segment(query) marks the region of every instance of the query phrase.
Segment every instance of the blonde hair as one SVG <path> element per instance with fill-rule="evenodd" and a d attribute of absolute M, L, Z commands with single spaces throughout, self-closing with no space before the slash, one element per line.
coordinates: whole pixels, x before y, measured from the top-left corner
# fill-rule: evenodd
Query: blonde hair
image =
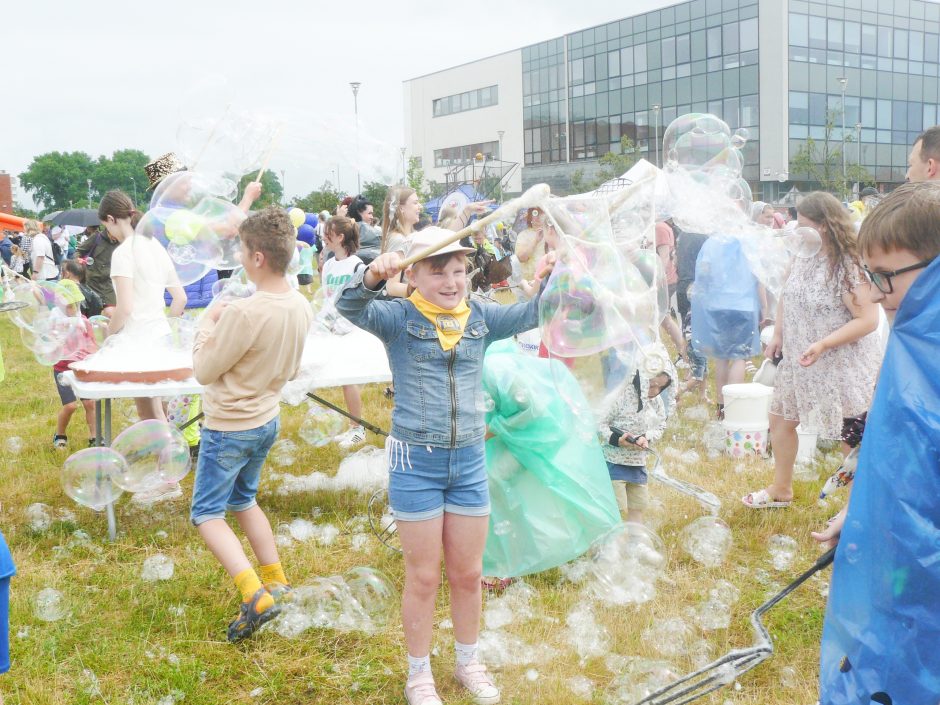
<path fill-rule="evenodd" d="M 25 219 L 23 225 L 24 233 L 29 236 L 32 237 L 40 233 L 41 231 L 41 227 L 39 223 L 35 220 L 29 219 Z"/>
<path fill-rule="evenodd" d="M 390 188 L 383 205 L 382 222 L 381 253 L 386 252 L 388 237 L 389 232 L 396 232 L 403 233 L 403 227 L 401 221 L 401 208 L 416 191 L 410 187 L 396 186 Z"/>
<path fill-rule="evenodd" d="M 438 218 L 438 227 L 454 230 L 459 229 L 451 226 L 454 225 L 460 211 L 455 204 L 450 203 L 442 207 L 440 210 Z"/>

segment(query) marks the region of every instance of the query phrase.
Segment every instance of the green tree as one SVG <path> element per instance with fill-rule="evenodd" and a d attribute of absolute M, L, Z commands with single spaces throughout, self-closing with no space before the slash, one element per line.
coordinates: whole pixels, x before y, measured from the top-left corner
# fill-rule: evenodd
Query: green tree
<path fill-rule="evenodd" d="M 324 210 L 332 214 L 335 212 L 337 206 L 344 196 L 342 192 L 336 189 L 328 179 L 323 183 L 319 189 L 312 192 L 303 197 L 294 199 L 290 206 L 300 208 L 308 213 L 318 213 Z"/>
<path fill-rule="evenodd" d="M 380 182 L 367 182 L 363 185 L 362 194 L 373 206 L 377 217 L 381 214 L 384 202 L 386 198 L 389 186 Z"/>
<path fill-rule="evenodd" d="M 88 180 L 94 177 L 95 164 L 89 155 L 83 152 L 70 152 L 66 153 L 55 151 L 40 155 L 34 158 L 27 170 L 18 175 L 22 186 L 31 196 L 34 201 L 45 211 L 66 209 L 73 205 L 77 207 L 88 203 Z"/>
<path fill-rule="evenodd" d="M 425 173 L 421 165 L 419 157 L 410 157 L 408 161 L 408 166 L 406 178 L 406 182 L 408 186 L 416 191 L 420 201 L 423 203 L 429 200 L 429 194 L 425 179 Z"/>
<path fill-rule="evenodd" d="M 39 212 L 28 209 L 20 203 L 15 201 L 13 205 L 13 214 L 19 217 L 39 220 L 41 215 Z"/>
<path fill-rule="evenodd" d="M 607 181 L 621 176 L 633 166 L 638 160 L 638 151 L 632 140 L 627 136 L 622 136 L 620 142 L 620 152 L 608 152 L 599 159 L 600 169 L 593 178 L 585 178 L 584 169 L 579 169 L 572 173 L 571 180 L 571 188 L 573 193 L 582 193 L 594 190 Z"/>
<path fill-rule="evenodd" d="M 821 143 L 809 137 L 790 161 L 790 179 L 795 180 L 802 180 L 810 182 L 818 189 L 835 194 L 844 199 L 848 197 L 851 183 L 858 182 L 860 187 L 875 184 L 874 176 L 864 167 L 858 164 L 846 164 L 844 180 L 842 170 L 843 144 L 832 137 L 835 129 L 836 115 L 835 111 L 828 111 L 826 119 L 825 136 Z M 852 135 L 846 137 L 846 143 L 855 142 Z"/>
<path fill-rule="evenodd" d="M 144 152 L 136 149 L 115 150 L 110 158 L 103 155 L 95 162 L 91 178 L 94 198 L 98 200 L 106 193 L 111 190 L 120 190 L 133 197 L 136 205 L 142 210 L 147 204 L 141 204 L 140 200 L 144 198 L 148 184 L 148 180 L 143 167 L 151 160 Z"/>
<path fill-rule="evenodd" d="M 259 198 L 252 206 L 252 210 L 259 210 L 272 205 L 280 205 L 283 198 L 283 188 L 281 183 L 276 174 L 272 170 L 268 170 L 263 173 L 261 181 L 262 187 L 262 192 Z M 257 172 L 253 172 L 244 176 L 239 180 L 236 203 L 240 202 L 244 194 L 245 187 L 255 179 Z"/>

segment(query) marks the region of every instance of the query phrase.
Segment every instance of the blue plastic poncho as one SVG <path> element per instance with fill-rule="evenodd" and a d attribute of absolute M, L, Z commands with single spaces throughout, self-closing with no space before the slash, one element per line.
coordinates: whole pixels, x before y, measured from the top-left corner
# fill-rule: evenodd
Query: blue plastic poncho
<path fill-rule="evenodd" d="M 587 550 L 593 541 L 621 522 L 608 471 L 588 409 L 577 382 L 560 360 L 536 359 L 521 353 L 513 341 L 509 340 L 491 345 L 486 352 L 483 375 L 484 388 L 495 404 L 486 416 L 487 428 L 495 436 L 486 441 L 486 458 L 491 507 L 489 532 L 483 559 L 483 574 L 508 578 L 543 571 L 575 559 Z"/>
<path fill-rule="evenodd" d="M 740 241 L 732 236 L 712 235 L 703 245 L 696 260 L 695 280 L 690 293 L 692 308 L 692 342 L 698 352 L 721 359 L 741 359 L 753 356 L 760 351 L 760 305 L 758 281 L 752 273 Z"/>
<path fill-rule="evenodd" d="M 822 705 L 889 703 L 896 705 L 936 705 L 940 699 L 940 258 L 920 275 L 901 304 L 888 344 L 860 452 L 856 478 L 843 532 L 837 549 L 821 648 L 820 699 Z"/>

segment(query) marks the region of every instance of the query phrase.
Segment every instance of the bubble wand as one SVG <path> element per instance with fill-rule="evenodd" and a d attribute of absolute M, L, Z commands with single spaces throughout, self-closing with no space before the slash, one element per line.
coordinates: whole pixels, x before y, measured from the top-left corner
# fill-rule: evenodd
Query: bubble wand
<path fill-rule="evenodd" d="M 492 223 L 503 219 L 519 210 L 535 206 L 550 197 L 550 187 L 545 184 L 535 184 L 518 197 L 502 205 L 488 215 L 472 223 L 437 243 L 408 257 L 400 263 L 400 268 L 404 269 L 418 261 L 432 255 L 444 247 L 485 228 Z"/>
<path fill-rule="evenodd" d="M 283 126 L 279 126 L 272 138 L 267 151 L 263 158 L 261 166 L 254 180 L 256 182 L 260 182 L 263 175 L 267 168 L 269 162 L 283 129 Z"/>
<path fill-rule="evenodd" d="M 228 104 L 222 114 L 213 127 L 200 152 L 197 156 L 190 168 L 191 171 L 195 171 L 198 164 L 204 155 L 212 140 L 219 126 L 225 120 L 232 104 Z"/>

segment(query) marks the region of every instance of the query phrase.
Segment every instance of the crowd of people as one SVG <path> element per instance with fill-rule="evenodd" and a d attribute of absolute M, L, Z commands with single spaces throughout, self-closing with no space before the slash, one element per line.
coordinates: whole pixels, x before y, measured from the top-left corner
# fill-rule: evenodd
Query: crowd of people
<path fill-rule="evenodd" d="M 825 547 L 838 544 L 821 660 L 821 703 L 858 702 L 858 693 L 912 693 L 938 698 L 940 663 L 931 645 L 940 634 L 932 619 L 904 633 L 905 615 L 931 609 L 940 584 L 932 560 L 940 530 L 936 377 L 910 374 L 918 365 L 935 366 L 940 202 L 940 156 L 940 126 L 926 131 L 913 145 L 907 183 L 869 209 L 858 230 L 846 205 L 828 193 L 809 193 L 788 213 L 758 201 L 748 211 L 754 224 L 778 230 L 790 220 L 819 234 L 819 250 L 812 257 L 793 257 L 777 301 L 752 272 L 739 239 L 716 233 L 687 233 L 670 221 L 658 223 L 650 246 L 663 266 L 670 307 L 661 329 L 673 345 L 676 363 L 661 371 L 609 369 L 626 380 L 598 435 L 623 520 L 642 522 L 647 505 L 646 451 L 660 439 L 676 395 L 709 395 L 707 369 L 714 369 L 716 416 L 724 414 L 723 387 L 746 380 L 746 363 L 761 352 L 777 366 L 769 418 L 774 470 L 770 484 L 741 498 L 750 510 L 783 509 L 792 503 L 798 424 L 812 425 L 822 439 L 862 449 L 851 501 L 815 538 Z M 556 221 L 538 207 L 525 210 L 521 232 L 490 239 L 481 228 L 459 243 L 452 235 L 492 207 L 487 201 L 442 209 L 437 225 L 423 224 L 421 200 L 412 188 L 391 186 L 376 226 L 376 205 L 361 196 L 346 198 L 332 214 L 322 213 L 297 281 L 308 288 L 315 279 L 341 315 L 383 341 L 394 378 L 392 423 L 386 449 L 389 465 L 388 497 L 401 540 L 406 571 L 401 612 L 407 650 L 406 698 L 411 705 L 439 705 L 430 659 L 433 619 L 444 560 L 455 636 L 456 679 L 479 704 L 499 703 L 501 693 L 479 655 L 483 555 L 490 511 L 485 452 L 485 404 L 481 403 L 484 351 L 491 342 L 537 328 L 540 297 L 564 248 Z M 190 519 L 241 595 L 239 612 L 226 632 L 232 642 L 247 638 L 277 615 L 292 591 L 269 521 L 256 499 L 263 464 L 279 433 L 280 389 L 297 374 L 314 312 L 285 276 L 299 243 L 285 210 L 268 208 L 249 215 L 239 227 L 241 268 L 256 290 L 246 298 L 209 308 L 199 323 L 193 351 L 194 376 L 203 387 L 203 420 L 191 505 Z M 103 197 L 98 212 L 101 224 L 73 242 L 33 221 L 0 252 L 15 275 L 56 284 L 72 315 L 108 316 L 108 335 L 155 336 L 188 300 L 173 264 L 161 243 L 134 230 L 141 215 L 128 195 L 114 190 Z M 507 263 L 500 275 L 517 300 L 503 305 L 472 294 L 468 271 L 478 255 Z M 81 400 L 55 378 L 62 403 L 53 444 L 65 447 L 67 423 Z M 160 400 L 141 398 L 136 403 L 140 419 L 166 419 Z M 365 441 L 365 430 L 357 420 L 337 441 L 345 449 Z M 351 418 L 363 416 L 359 387 L 342 389 Z M 880 308 L 895 327 L 885 349 L 877 336 Z M 226 516 L 235 516 L 259 566 L 256 571 Z M 883 561 L 858 564 L 859 544 L 878 555 Z M 261 191 L 255 182 L 242 204 L 246 213 Z M 180 495 L 180 487 L 162 488 L 152 500 Z M 437 252 L 406 264 L 405 257 L 431 247 Z M 88 402 L 83 402 L 92 443 L 96 433 Z M 922 378 L 925 388 L 911 389 L 905 375 Z M 886 458 L 903 442 L 916 448 Z M 150 172 L 152 187 L 168 174 Z M 761 330 L 771 325 L 774 332 L 762 343 Z"/>

